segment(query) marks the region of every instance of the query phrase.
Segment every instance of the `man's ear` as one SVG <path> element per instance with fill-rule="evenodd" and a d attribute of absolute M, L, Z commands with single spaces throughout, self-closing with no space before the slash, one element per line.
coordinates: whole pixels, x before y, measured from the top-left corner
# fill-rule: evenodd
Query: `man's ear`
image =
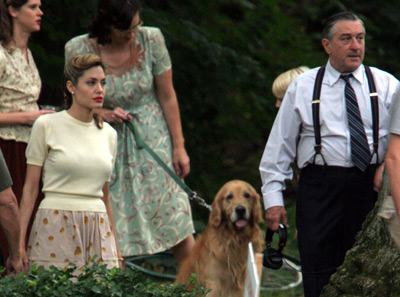
<path fill-rule="evenodd" d="M 330 41 L 326 38 L 322 39 L 322 43 L 321 41 L 323 48 L 324 46 L 324 49 L 329 56 L 331 52 L 332 52 L 330 44 Z"/>

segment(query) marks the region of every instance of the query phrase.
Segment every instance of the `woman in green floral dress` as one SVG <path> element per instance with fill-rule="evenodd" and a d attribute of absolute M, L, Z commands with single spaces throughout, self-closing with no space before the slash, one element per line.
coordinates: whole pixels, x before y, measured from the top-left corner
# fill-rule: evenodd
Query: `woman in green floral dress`
<path fill-rule="evenodd" d="M 121 253 L 125 257 L 136 255 L 157 253 L 171 248 L 179 264 L 186 257 L 194 244 L 193 234 L 194 230 L 188 198 L 186 194 L 149 154 L 138 150 L 135 140 L 125 121 L 131 121 L 147 144 L 183 179 L 190 171 L 190 161 L 185 149 L 177 100 L 172 81 L 171 61 L 161 31 L 155 27 L 142 27 L 139 13 L 141 6 L 137 0 L 99 0 L 97 12 L 89 27 L 89 34 L 78 36 L 70 40 L 65 47 L 65 57 L 66 63 L 72 56 L 95 52 L 109 65 L 106 75 L 107 90 L 103 109 L 97 110 L 99 114 L 118 131 L 118 153 L 110 187 L 114 212 L 114 216 Z"/>

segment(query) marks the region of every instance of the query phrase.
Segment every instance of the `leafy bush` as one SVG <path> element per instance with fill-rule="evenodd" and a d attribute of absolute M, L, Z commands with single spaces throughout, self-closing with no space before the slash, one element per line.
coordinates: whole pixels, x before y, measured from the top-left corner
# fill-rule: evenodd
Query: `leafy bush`
<path fill-rule="evenodd" d="M 205 296 L 208 291 L 204 288 L 197 284 L 189 292 L 188 285 L 168 284 L 155 283 L 150 280 L 142 273 L 128 269 L 118 269 L 120 268 L 107 269 L 105 265 L 101 265 L 96 262 L 91 265 L 83 267 L 83 272 L 79 275 L 75 277 L 74 272 L 78 268 L 73 264 L 69 264 L 66 269 L 60 269 L 53 266 L 47 271 L 41 267 L 33 266 L 28 275 L 21 273 L 16 276 L 6 276 L 0 279 L 0 296 L 9 297 L 53 297 L 60 296 L 89 297 L 93 296 L 112 297 L 192 297 L 198 297 Z M 195 278 L 191 278 L 190 284 L 195 282 Z"/>

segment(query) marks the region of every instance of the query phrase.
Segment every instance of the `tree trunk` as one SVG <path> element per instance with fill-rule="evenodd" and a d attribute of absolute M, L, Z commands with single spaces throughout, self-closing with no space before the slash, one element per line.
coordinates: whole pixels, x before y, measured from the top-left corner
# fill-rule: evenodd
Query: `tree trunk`
<path fill-rule="evenodd" d="M 375 207 L 367 217 L 362 229 L 357 235 L 355 244 L 352 249 L 348 251 L 344 262 L 332 276 L 328 284 L 325 286 L 321 296 L 328 297 L 340 296 L 345 297 L 356 296 L 381 297 L 400 296 L 400 253 L 390 235 L 383 218 L 377 216 L 379 210 L 385 198 L 388 194 L 388 183 L 386 175 Z"/>

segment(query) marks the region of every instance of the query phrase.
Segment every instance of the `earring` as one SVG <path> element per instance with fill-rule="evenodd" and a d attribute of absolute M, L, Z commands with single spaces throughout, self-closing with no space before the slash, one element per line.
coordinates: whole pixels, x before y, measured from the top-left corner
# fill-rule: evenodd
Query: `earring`
<path fill-rule="evenodd" d="M 72 90 L 71 94 L 75 94 Z"/>

